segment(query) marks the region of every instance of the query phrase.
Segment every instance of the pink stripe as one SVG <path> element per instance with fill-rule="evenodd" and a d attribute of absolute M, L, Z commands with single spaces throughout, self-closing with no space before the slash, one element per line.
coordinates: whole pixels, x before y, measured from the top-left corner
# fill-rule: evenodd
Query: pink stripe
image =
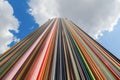
<path fill-rule="evenodd" d="M 49 45 L 52 34 L 56 26 L 57 21 L 56 20 L 55 24 L 54 24 L 52 29 L 48 37 L 47 38 L 44 49 L 41 51 L 39 57 L 38 56 L 38 61 L 36 62 L 38 62 L 36 66 L 35 65 L 34 70 L 31 76 L 27 77 L 31 80 L 36 80 L 39 73 L 40 69 L 42 65 L 43 60 L 45 56 L 48 46 Z"/>
<path fill-rule="evenodd" d="M 40 40 L 46 32 L 50 26 L 53 22 L 53 20 L 51 23 L 39 37 L 32 45 L 24 54 L 16 63 L 9 71 L 9 72 L 2 78 L 6 80 L 11 80 L 20 68 L 23 64 L 27 58 L 31 53 L 36 46 L 39 42 Z"/>

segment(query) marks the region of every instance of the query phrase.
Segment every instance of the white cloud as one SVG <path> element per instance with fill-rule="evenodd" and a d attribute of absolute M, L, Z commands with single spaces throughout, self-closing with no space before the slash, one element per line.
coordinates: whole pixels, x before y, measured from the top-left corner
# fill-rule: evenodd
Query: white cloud
<path fill-rule="evenodd" d="M 31 8 L 29 9 L 29 13 L 34 16 L 36 23 L 40 24 L 39 25 L 43 24 L 43 22 L 44 22 L 49 18 L 57 17 L 58 15 L 58 11 L 59 13 L 57 4 L 56 0 L 32 0 L 28 3 Z"/>
<path fill-rule="evenodd" d="M 18 32 L 18 28 L 19 24 L 18 20 L 14 17 L 13 12 L 13 8 L 12 7 L 8 2 L 8 1 L 1 0 L 0 3 L 0 54 L 7 50 L 8 48 L 9 50 L 9 46 L 8 46 L 12 41 L 17 42 L 20 40 L 16 38 L 9 30 L 14 30 L 12 31 Z"/>
<path fill-rule="evenodd" d="M 33 15 L 35 19 L 36 23 L 40 24 L 39 25 L 48 19 L 56 16 L 59 17 L 64 17 L 69 19 L 73 21 L 78 25 L 85 31 L 90 35 L 95 38 L 99 38 L 98 37 L 103 35 L 102 33 L 105 31 L 112 31 L 120 16 L 120 1 L 118 0 L 30 0 L 29 3 L 28 3 L 31 9 L 29 10 L 31 15 Z"/>

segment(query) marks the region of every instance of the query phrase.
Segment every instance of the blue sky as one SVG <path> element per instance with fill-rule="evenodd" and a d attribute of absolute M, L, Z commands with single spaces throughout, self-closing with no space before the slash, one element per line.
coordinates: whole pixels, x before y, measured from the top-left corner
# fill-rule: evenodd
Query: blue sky
<path fill-rule="evenodd" d="M 103 0 L 97 1 L 92 0 L 91 2 L 87 0 L 83 1 L 81 0 L 81 3 L 79 3 L 79 1 L 70 0 L 68 4 L 68 1 L 61 0 L 55 1 L 57 0 L 43 0 L 45 1 L 39 0 L 8 0 L 8 3 L 4 3 L 4 5 L 9 5 L 5 9 L 4 6 L 3 7 L 5 10 L 9 9 L 8 7 L 10 7 L 10 11 L 8 13 L 11 12 L 11 11 L 14 13 L 11 13 L 11 22 L 13 19 L 13 24 L 17 27 L 13 27 L 17 29 L 14 29 L 11 27 L 10 26 L 7 32 L 10 34 L 11 41 L 7 42 L 5 50 L 6 50 L 14 45 L 15 45 L 16 42 L 22 39 L 30 33 L 34 31 L 36 29 L 48 19 L 54 17 L 66 17 L 74 22 L 90 35 L 94 38 L 107 49 L 120 59 L 120 36 L 119 38 L 120 30 L 120 21 L 119 16 L 120 18 L 120 10 L 119 12 L 120 5 L 119 7 L 120 3 L 119 0 L 114 0 L 116 1 L 110 0 L 106 0 L 106 2 Z M 77 5 L 75 6 L 70 6 L 74 4 L 73 3 Z M 2 10 L 4 11 L 1 6 L 0 10 Z M 0 39 L 2 42 L 2 37 L 1 36 Z M 10 18 L 6 18 L 5 16 L 6 20 Z M 0 12 L 1 14 L 5 14 Z M 2 50 L 1 46 L 0 48 L 1 48 L 0 50 Z M 8 12 L 7 11 L 5 11 L 6 13 Z M 3 39 L 4 41 L 6 38 Z M 67 7 L 66 5 L 67 3 Z M 3 18 L 4 20 L 4 16 Z M 18 33 L 17 31 L 18 29 Z M 104 1 L 104 4 L 103 2 Z M 15 23 L 17 24 L 14 24 Z"/>
<path fill-rule="evenodd" d="M 120 20 L 119 18 L 118 24 L 115 26 L 113 31 L 111 32 L 106 32 L 102 33 L 105 34 L 101 37 L 99 38 L 101 39 L 96 40 L 101 44 L 108 50 L 113 53 L 114 53 L 114 55 L 120 59 L 120 35 L 119 37 L 120 33 Z"/>
<path fill-rule="evenodd" d="M 12 29 L 11 31 L 14 35 L 21 39 L 22 39 L 37 28 L 38 28 L 38 24 L 36 23 L 35 23 L 34 19 L 28 12 L 29 7 L 27 3 L 27 0 L 8 0 L 11 5 L 12 6 L 14 10 L 14 14 L 17 19 L 18 19 L 20 23 L 19 27 L 20 25 L 19 29 L 19 33 L 15 33 Z M 8 46 L 12 46 L 16 43 L 13 42 Z"/>

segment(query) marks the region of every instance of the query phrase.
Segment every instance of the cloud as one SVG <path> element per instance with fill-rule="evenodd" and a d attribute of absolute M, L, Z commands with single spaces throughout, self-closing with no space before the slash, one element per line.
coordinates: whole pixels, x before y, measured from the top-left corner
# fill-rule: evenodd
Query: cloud
<path fill-rule="evenodd" d="M 97 37 L 102 36 L 104 31 L 109 31 L 109 32 L 113 30 L 114 26 L 117 22 L 120 17 L 120 1 L 118 0 L 30 0 L 28 3 L 30 7 L 29 11 L 30 13 L 34 18 L 37 24 L 38 22 L 39 26 L 41 24 L 48 19 L 54 17 L 64 17 L 69 19 L 73 21 L 80 27 L 90 35 L 94 38 L 99 38 Z"/>
<path fill-rule="evenodd" d="M 8 3 L 8 1 L 1 0 L 0 3 L 0 54 L 7 50 L 8 48 L 9 50 L 9 46 L 8 46 L 11 42 L 15 41 L 13 42 L 17 42 L 20 40 L 16 38 L 10 31 L 11 30 L 16 31 L 14 32 L 18 32 L 18 28 L 19 24 L 18 20 L 14 17 L 13 12 L 14 14 L 12 6 Z"/>
<path fill-rule="evenodd" d="M 30 2 L 28 3 L 30 7 L 29 12 L 30 14 L 34 16 L 36 23 L 40 24 L 39 25 L 43 24 L 43 22 L 44 22 L 50 18 L 57 17 L 58 15 L 59 10 L 58 12 L 58 6 L 56 0 L 30 0 Z"/>

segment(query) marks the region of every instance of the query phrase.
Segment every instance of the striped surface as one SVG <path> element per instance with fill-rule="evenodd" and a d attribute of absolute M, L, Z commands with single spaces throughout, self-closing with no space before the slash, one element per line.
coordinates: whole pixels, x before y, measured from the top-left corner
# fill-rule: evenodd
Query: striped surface
<path fill-rule="evenodd" d="M 120 80 L 120 60 L 118 59 L 98 43 L 94 40 L 77 26 L 73 23 L 70 21 L 66 19 L 60 19 L 56 18 L 58 19 L 53 19 L 49 20 L 38 29 L 26 37 L 10 49 L 0 56 L 0 80 L 10 80 L 12 79 L 17 80 L 24 80 L 22 79 L 29 80 Z"/>

